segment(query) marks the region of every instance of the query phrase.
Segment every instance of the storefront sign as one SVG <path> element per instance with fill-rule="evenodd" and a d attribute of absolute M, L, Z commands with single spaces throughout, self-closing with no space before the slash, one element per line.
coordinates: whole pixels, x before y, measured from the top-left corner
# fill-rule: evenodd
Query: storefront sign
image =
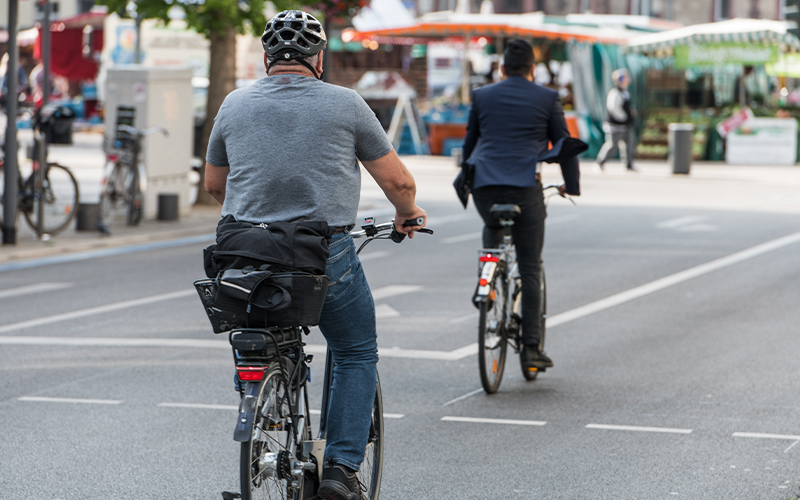
<path fill-rule="evenodd" d="M 700 66 L 710 66 L 719 64 L 732 63 L 751 65 L 764 65 L 768 63 L 777 61 L 779 56 L 779 47 L 775 45 L 764 45 L 731 43 L 724 44 L 680 45 L 673 49 L 676 68 L 686 68 Z"/>
<path fill-rule="evenodd" d="M 796 78 L 800 77 L 800 53 L 782 53 L 777 62 L 766 64 L 766 73 L 771 76 L 779 76 Z"/>
<path fill-rule="evenodd" d="M 746 107 L 735 114 L 723 121 L 717 124 L 716 129 L 722 138 L 726 138 L 729 133 L 735 130 L 750 119 L 754 117 L 754 113 L 749 108 Z"/>

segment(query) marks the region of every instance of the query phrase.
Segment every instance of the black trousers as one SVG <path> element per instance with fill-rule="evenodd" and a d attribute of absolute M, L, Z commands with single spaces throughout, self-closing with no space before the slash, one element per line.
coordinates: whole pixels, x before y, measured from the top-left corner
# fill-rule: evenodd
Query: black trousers
<path fill-rule="evenodd" d="M 522 211 L 515 220 L 512 231 L 522 283 L 521 311 L 522 315 L 522 340 L 524 344 L 538 347 L 540 339 L 540 291 L 541 257 L 544 240 L 544 223 L 546 212 L 541 183 L 535 187 L 527 188 L 508 186 L 489 186 L 477 189 L 472 192 L 475 205 L 485 224 L 483 232 L 483 244 L 485 248 L 497 248 L 503 239 L 503 229 L 498 220 L 490 214 L 490 209 L 493 204 L 517 204 Z"/>

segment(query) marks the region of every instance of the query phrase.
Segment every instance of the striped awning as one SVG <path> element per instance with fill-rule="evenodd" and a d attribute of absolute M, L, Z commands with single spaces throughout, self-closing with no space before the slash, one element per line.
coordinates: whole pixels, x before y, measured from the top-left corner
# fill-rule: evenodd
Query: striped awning
<path fill-rule="evenodd" d="M 592 42 L 623 44 L 631 37 L 636 36 L 639 32 L 625 29 L 606 27 L 592 27 L 546 23 L 542 13 L 516 14 L 462 14 L 451 12 L 430 13 L 416 20 L 415 24 L 407 27 L 361 31 L 350 29 L 344 31 L 342 35 L 343 41 L 356 41 L 393 38 L 437 39 L 457 37 L 526 37 L 570 41 L 568 40 Z"/>
<path fill-rule="evenodd" d="M 694 25 L 667 31 L 637 36 L 628 40 L 627 49 L 634 52 L 647 53 L 667 50 L 679 45 L 698 45 L 705 44 L 738 43 L 769 45 L 780 45 L 784 51 L 800 51 L 800 39 L 787 31 L 787 23 L 779 21 L 748 19 L 733 19 L 725 21 Z"/>

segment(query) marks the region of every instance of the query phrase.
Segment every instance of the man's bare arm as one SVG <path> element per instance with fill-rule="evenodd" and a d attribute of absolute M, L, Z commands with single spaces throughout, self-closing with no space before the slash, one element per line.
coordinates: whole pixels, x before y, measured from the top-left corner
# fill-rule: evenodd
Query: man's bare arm
<path fill-rule="evenodd" d="M 221 204 L 224 203 L 226 192 L 227 177 L 230 171 L 230 167 L 219 167 L 206 163 L 205 168 L 205 176 L 204 187 L 209 194 Z"/>
<path fill-rule="evenodd" d="M 413 236 L 413 231 L 425 225 L 404 228 L 403 224 L 405 220 L 421 217 L 427 218 L 425 211 L 415 205 L 416 185 L 413 177 L 399 158 L 394 150 L 384 156 L 375 160 L 362 162 L 368 173 L 374 178 L 376 182 L 396 209 L 395 226 L 398 231 Z"/>

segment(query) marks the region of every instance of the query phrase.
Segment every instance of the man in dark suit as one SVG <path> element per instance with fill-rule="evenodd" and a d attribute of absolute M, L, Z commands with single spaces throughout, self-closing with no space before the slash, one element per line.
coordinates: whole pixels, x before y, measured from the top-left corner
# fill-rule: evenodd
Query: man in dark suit
<path fill-rule="evenodd" d="M 512 40 L 506 47 L 501 71 L 506 77 L 503 81 L 475 90 L 472 95 L 472 103 L 463 150 L 464 160 L 474 167 L 474 179 L 472 189 L 475 205 L 484 221 L 483 244 L 485 248 L 495 248 L 502 240 L 502 229 L 498 220 L 490 214 L 489 209 L 494 203 L 515 204 L 522 209 L 512 229 L 522 281 L 522 368 L 546 369 L 553 366 L 553 362 L 540 347 L 540 289 L 541 255 L 544 238 L 544 220 L 546 216 L 540 175 L 536 172 L 537 159 L 542 158 L 548 150 L 548 142 L 554 144 L 569 135 L 558 93 L 533 82 L 534 58 L 532 46 L 524 40 Z M 560 194 L 580 195 L 578 158 L 573 157 L 560 164 L 565 183 L 559 189 Z"/>

